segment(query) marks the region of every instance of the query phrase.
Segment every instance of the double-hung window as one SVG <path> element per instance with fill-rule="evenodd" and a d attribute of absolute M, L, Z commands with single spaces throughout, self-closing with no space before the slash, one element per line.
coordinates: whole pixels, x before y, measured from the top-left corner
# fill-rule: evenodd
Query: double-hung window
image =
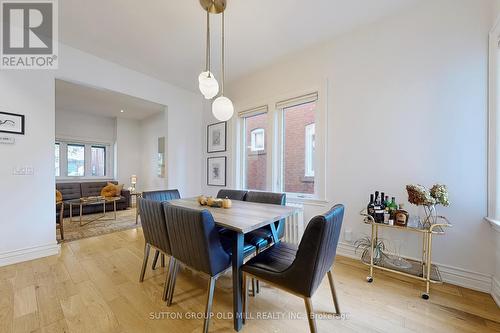
<path fill-rule="evenodd" d="M 278 102 L 276 108 L 278 113 L 279 125 L 281 134 L 278 139 L 279 147 L 281 151 L 281 164 L 278 169 L 281 175 L 278 189 L 284 192 L 295 194 L 302 197 L 312 197 L 315 193 L 315 178 L 314 167 L 316 155 L 315 152 L 315 134 L 317 99 L 317 94 L 309 95 Z"/>
<path fill-rule="evenodd" d="M 268 108 L 266 106 L 239 113 L 242 123 L 242 135 L 241 133 L 243 152 L 243 187 L 250 190 L 265 190 L 269 189 L 268 182 L 267 167 L 268 163 L 267 144 L 266 139 L 267 137 L 266 132 L 268 128 L 269 121 L 268 116 Z"/>
<path fill-rule="evenodd" d="M 320 143 L 318 152 L 317 135 L 321 135 L 323 127 L 319 125 L 324 118 L 319 111 L 319 104 L 318 93 L 312 93 L 280 101 L 239 113 L 240 137 L 239 169 L 240 173 L 240 187 L 250 190 L 262 190 L 280 192 L 286 192 L 290 197 L 323 199 L 324 168 L 317 168 L 317 162 L 323 160 L 324 145 Z M 274 105 L 271 110 L 268 105 Z"/>
<path fill-rule="evenodd" d="M 58 179 L 68 179 L 81 178 L 85 179 L 108 178 L 114 178 L 110 171 L 113 169 L 112 163 L 111 144 L 107 143 L 93 143 L 59 140 L 55 143 L 55 174 Z"/>

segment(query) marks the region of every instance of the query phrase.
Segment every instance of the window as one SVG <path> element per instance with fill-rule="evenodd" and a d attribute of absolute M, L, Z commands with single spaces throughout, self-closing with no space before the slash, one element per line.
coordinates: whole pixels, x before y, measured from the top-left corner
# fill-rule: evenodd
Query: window
<path fill-rule="evenodd" d="M 105 176 L 106 172 L 106 149 L 105 147 L 97 146 L 92 146 L 91 149 L 91 175 L 101 177 Z"/>
<path fill-rule="evenodd" d="M 238 155 L 235 161 L 236 186 L 243 189 L 279 192 L 287 192 L 287 198 L 298 200 L 308 199 L 325 200 L 325 171 L 324 167 L 326 130 L 324 126 L 327 120 L 324 111 L 326 107 L 324 98 L 320 100 L 318 91 L 274 103 L 272 110 L 266 105 L 245 111 L 239 112 L 238 131 Z"/>
<path fill-rule="evenodd" d="M 251 151 L 255 152 L 259 151 L 263 151 L 265 148 L 265 138 L 264 133 L 265 133 L 264 129 L 260 128 L 251 131 L 250 136 L 251 134 Z"/>
<path fill-rule="evenodd" d="M 69 144 L 67 147 L 67 175 L 71 177 L 83 177 L 85 174 L 85 146 L 81 145 Z"/>
<path fill-rule="evenodd" d="M 295 105 L 287 106 L 282 109 L 282 131 L 283 135 L 282 140 L 282 150 L 283 156 L 282 172 L 283 192 L 307 194 L 314 194 L 314 172 L 313 163 L 314 159 L 315 125 L 315 117 L 316 101 Z"/>
<path fill-rule="evenodd" d="M 267 165 L 268 161 L 266 151 L 266 142 L 265 129 L 268 123 L 267 108 L 266 109 L 241 115 L 240 116 L 243 120 L 243 132 L 244 162 L 244 172 L 243 188 L 251 190 L 268 190 L 267 181 Z"/>
<path fill-rule="evenodd" d="M 58 179 L 65 179 L 77 177 L 86 179 L 99 178 L 111 178 L 114 176 L 109 172 L 113 170 L 113 165 L 112 146 L 107 143 L 90 143 L 58 140 L 55 144 L 55 174 Z"/>
<path fill-rule="evenodd" d="M 59 143 L 56 143 L 55 146 L 55 173 L 56 177 L 59 177 L 60 175 L 60 147 Z"/>
<path fill-rule="evenodd" d="M 305 126 L 305 177 L 314 177 L 314 167 L 315 145 L 315 124 L 313 123 Z"/>

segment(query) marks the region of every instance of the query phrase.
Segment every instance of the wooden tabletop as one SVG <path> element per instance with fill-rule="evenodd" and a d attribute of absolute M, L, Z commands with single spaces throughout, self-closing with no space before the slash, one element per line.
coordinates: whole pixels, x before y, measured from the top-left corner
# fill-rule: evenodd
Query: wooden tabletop
<path fill-rule="evenodd" d="M 197 202 L 197 198 L 186 198 L 169 201 L 170 204 L 178 206 L 200 210 L 206 209 L 211 212 L 217 225 L 242 233 L 247 233 L 276 221 L 286 218 L 295 214 L 299 211 L 299 208 L 270 204 L 255 203 L 251 202 L 232 200 L 232 207 L 228 209 L 202 206 Z"/>

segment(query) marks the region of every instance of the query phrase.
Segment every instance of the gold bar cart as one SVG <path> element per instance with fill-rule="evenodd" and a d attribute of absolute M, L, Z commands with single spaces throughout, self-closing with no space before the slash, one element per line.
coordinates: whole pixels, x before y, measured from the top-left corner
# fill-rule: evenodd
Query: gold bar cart
<path fill-rule="evenodd" d="M 390 272 L 426 282 L 426 289 L 422 296 L 423 299 L 429 299 L 431 283 L 442 283 L 442 279 L 438 267 L 432 263 L 432 235 L 445 235 L 445 229 L 452 226 L 446 218 L 442 216 L 438 216 L 438 220 L 444 221 L 440 223 L 433 224 L 429 227 L 417 226 L 402 226 L 390 225 L 382 223 L 376 223 L 372 216 L 368 215 L 365 209 L 360 212 L 363 217 L 363 223 L 371 225 L 371 249 L 362 256 L 361 261 L 365 264 L 369 266 L 369 274 L 366 279 L 369 283 L 373 282 L 373 278 L 374 268 Z M 375 263 L 373 258 L 374 246 L 378 238 L 378 234 L 379 228 L 389 228 L 404 231 L 416 232 L 422 235 L 422 261 L 403 258 L 411 264 L 411 268 L 398 268 L 390 265 L 382 258 L 379 262 Z"/>

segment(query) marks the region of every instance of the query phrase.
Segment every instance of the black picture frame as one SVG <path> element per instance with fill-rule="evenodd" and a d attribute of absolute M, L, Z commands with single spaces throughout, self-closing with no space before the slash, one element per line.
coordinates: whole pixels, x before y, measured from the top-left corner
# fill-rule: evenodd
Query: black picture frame
<path fill-rule="evenodd" d="M 208 157 L 207 160 L 207 185 L 210 186 L 222 187 L 226 187 L 227 181 L 227 157 L 225 156 L 220 156 L 216 157 Z M 210 171 L 210 161 L 212 160 L 216 160 L 218 159 L 223 160 L 223 169 L 224 167 L 223 173 L 224 171 L 223 183 L 215 183 L 211 182 Z"/>
<path fill-rule="evenodd" d="M 227 122 L 217 122 L 219 123 L 215 123 L 207 125 L 207 153 L 215 153 L 226 152 L 227 150 Z M 210 138 L 211 132 L 211 128 L 219 126 L 223 126 L 223 134 L 224 138 L 223 143 L 223 147 L 219 149 L 210 149 L 210 144 L 211 136 Z"/>
<path fill-rule="evenodd" d="M 24 135 L 25 133 L 25 115 L 10 113 L 0 111 L 0 132 L 4 133 L 15 134 Z M 8 117 L 9 118 L 19 118 L 20 124 L 20 130 L 8 130 L 2 127 L 3 124 L 2 121 L 7 121 L 11 122 L 15 120 L 11 120 L 13 119 L 2 120 L 2 115 L 4 115 Z"/>

